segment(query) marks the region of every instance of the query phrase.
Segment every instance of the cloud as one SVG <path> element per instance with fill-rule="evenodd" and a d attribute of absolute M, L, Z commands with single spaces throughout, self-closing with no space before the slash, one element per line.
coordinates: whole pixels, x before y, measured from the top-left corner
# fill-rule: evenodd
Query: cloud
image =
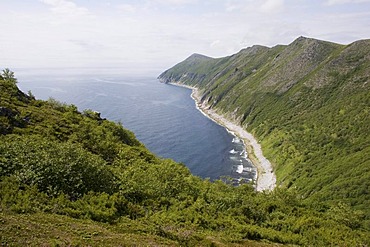
<path fill-rule="evenodd" d="M 108 1 L 92 0 L 32 0 L 28 6 L 20 9 L 25 0 L 0 1 L 0 9 L 5 9 L 0 16 L 0 29 L 8 35 L 0 36 L 0 54 L 2 63 L 10 67 L 25 67 L 102 66 L 119 66 L 127 68 L 154 68 L 162 70 L 195 52 L 214 57 L 226 56 L 236 52 L 245 47 L 257 44 L 271 46 L 278 44 L 287 44 L 301 35 L 343 43 L 348 43 L 358 39 L 368 38 L 370 33 L 368 26 L 370 13 L 363 0 L 326 0 L 322 1 L 302 0 L 297 1 L 277 0 L 158 0 L 124 1 L 112 0 Z M 355 6 L 338 5 L 346 3 L 363 3 Z M 336 8 L 326 5 L 326 3 L 337 4 Z"/>
<path fill-rule="evenodd" d="M 217 40 L 213 41 L 210 45 L 211 48 L 214 48 L 220 45 L 221 41 L 220 40 Z"/>
<path fill-rule="evenodd" d="M 263 12 L 267 13 L 271 13 L 280 12 L 284 7 L 284 0 L 267 0 L 261 5 L 260 10 Z"/>
<path fill-rule="evenodd" d="M 196 3 L 199 1 L 197 0 L 156 0 L 157 3 L 168 5 L 178 5 L 191 4 Z"/>
<path fill-rule="evenodd" d="M 39 1 L 51 7 L 52 12 L 60 16 L 68 17 L 72 17 L 89 16 L 90 14 L 89 10 L 86 8 L 77 6 L 74 2 L 65 0 L 41 0 Z"/>
<path fill-rule="evenodd" d="M 226 12 L 243 12 L 248 14 L 249 15 L 254 15 L 264 13 L 280 13 L 285 7 L 285 0 L 262 0 L 258 1 L 248 0 L 232 0 L 234 1 L 229 1 L 224 4 L 224 8 Z"/>
<path fill-rule="evenodd" d="M 120 11 L 124 13 L 128 13 L 130 14 L 135 13 L 137 9 L 134 5 L 128 4 L 121 4 L 117 6 L 117 7 Z"/>
<path fill-rule="evenodd" d="M 249 5 L 248 2 L 243 2 L 237 1 L 233 0 L 235 1 L 228 1 L 224 4 L 224 8 L 226 11 L 227 12 L 239 11 L 244 9 Z"/>
<path fill-rule="evenodd" d="M 239 7 L 235 5 L 228 4 L 226 7 L 226 11 L 229 12 L 231 12 L 237 9 Z"/>
<path fill-rule="evenodd" d="M 347 4 L 364 3 L 370 3 L 370 0 L 327 0 L 326 5 L 332 6 L 333 5 Z"/>
<path fill-rule="evenodd" d="M 368 26 L 365 24 L 369 23 L 370 12 L 364 11 L 365 12 L 345 13 L 333 13 L 329 14 L 325 13 L 321 13 L 316 15 L 311 19 L 307 19 L 302 25 L 303 29 L 307 31 L 311 36 L 322 39 L 332 41 L 338 43 L 347 44 L 352 42 L 356 40 L 367 38 L 369 37 Z M 337 20 L 334 22 L 327 22 L 327 20 Z M 315 28 L 319 26 L 321 28 Z"/>

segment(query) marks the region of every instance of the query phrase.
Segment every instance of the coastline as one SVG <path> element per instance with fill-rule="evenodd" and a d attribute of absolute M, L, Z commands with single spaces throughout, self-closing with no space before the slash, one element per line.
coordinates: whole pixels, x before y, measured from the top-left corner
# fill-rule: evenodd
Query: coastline
<path fill-rule="evenodd" d="M 223 116 L 217 113 L 206 105 L 201 103 L 201 96 L 198 88 L 178 83 L 167 83 L 173 85 L 187 88 L 192 90 L 191 98 L 195 101 L 197 109 L 203 113 L 208 118 L 224 127 L 238 137 L 244 142 L 246 150 L 252 163 L 257 169 L 256 188 L 257 191 L 269 191 L 273 190 L 276 186 L 276 177 L 273 171 L 272 165 L 267 158 L 263 156 L 263 153 L 260 145 L 253 135 L 248 132 L 240 126 L 227 119 Z"/>

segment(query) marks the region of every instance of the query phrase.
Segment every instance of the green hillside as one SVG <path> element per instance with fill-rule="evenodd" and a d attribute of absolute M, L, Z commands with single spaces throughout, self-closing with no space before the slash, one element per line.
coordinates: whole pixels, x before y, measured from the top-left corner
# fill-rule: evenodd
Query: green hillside
<path fill-rule="evenodd" d="M 200 89 L 203 95 L 202 100 L 218 112 L 239 124 L 255 135 L 261 143 L 265 156 L 273 163 L 277 178 L 278 186 L 296 191 L 309 203 L 320 201 L 335 202 L 346 202 L 354 208 L 364 210 L 369 220 L 370 216 L 370 98 L 370 40 L 361 40 L 348 45 L 341 45 L 324 41 L 301 37 L 288 45 L 279 45 L 271 48 L 260 46 L 249 47 L 232 56 L 215 59 L 210 58 L 202 59 L 192 56 L 161 74 L 158 79 L 166 83 L 175 82 L 194 86 Z"/>
<path fill-rule="evenodd" d="M 148 151 L 131 133 L 120 125 L 101 118 L 99 113 L 89 110 L 78 112 L 76 107 L 52 100 L 44 101 L 35 99 L 31 93 L 25 94 L 18 89 L 14 75 L 10 70 L 4 70 L 0 77 L 0 239 L 2 246 L 275 246 L 280 244 L 314 246 L 364 246 L 370 243 L 364 211 L 355 210 L 343 201 L 336 203 L 315 202 L 307 204 L 295 190 L 278 189 L 270 193 L 258 193 L 249 185 L 233 186 L 220 181 L 212 182 L 193 176 L 186 167 L 173 161 L 159 158 Z"/>

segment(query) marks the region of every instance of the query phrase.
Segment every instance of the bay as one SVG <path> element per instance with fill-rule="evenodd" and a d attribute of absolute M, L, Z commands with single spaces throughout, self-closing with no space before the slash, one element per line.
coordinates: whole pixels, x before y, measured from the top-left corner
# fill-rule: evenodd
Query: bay
<path fill-rule="evenodd" d="M 191 90 L 184 88 L 160 83 L 154 76 L 128 76 L 117 69 L 76 69 L 50 70 L 33 69 L 16 71 L 19 82 L 18 86 L 25 92 L 31 91 L 37 98 L 46 100 L 51 97 L 59 101 L 76 105 L 80 110 L 91 109 L 100 112 L 102 117 L 111 120 L 122 123 L 124 127 L 134 132 L 136 136 L 149 150 L 163 158 L 170 158 L 187 166 L 194 175 L 213 180 L 226 176 L 232 177 L 235 181 L 246 180 L 250 181 L 256 177 L 255 169 L 245 154 L 243 143 L 224 128 L 206 117 L 196 109 L 195 102 L 190 98 Z"/>

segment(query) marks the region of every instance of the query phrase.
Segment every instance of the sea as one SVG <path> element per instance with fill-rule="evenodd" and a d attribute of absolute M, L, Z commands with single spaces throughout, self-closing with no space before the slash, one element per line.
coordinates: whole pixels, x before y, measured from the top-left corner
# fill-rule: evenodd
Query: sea
<path fill-rule="evenodd" d="M 52 98 L 65 103 L 76 105 L 80 111 L 89 109 L 100 112 L 102 117 L 120 123 L 126 128 L 132 131 L 138 139 L 152 152 L 163 158 L 169 158 L 187 166 L 194 175 L 213 180 L 231 178 L 232 183 L 254 182 L 256 175 L 256 170 L 248 158 L 243 142 L 235 135 L 202 114 L 196 107 L 194 100 L 190 97 L 191 89 L 160 83 L 153 75 L 139 75 L 129 76 L 119 69 L 101 68 L 84 69 L 25 69 L 15 70 L 19 88 L 26 93 L 30 91 L 36 98 L 45 100 Z"/>

